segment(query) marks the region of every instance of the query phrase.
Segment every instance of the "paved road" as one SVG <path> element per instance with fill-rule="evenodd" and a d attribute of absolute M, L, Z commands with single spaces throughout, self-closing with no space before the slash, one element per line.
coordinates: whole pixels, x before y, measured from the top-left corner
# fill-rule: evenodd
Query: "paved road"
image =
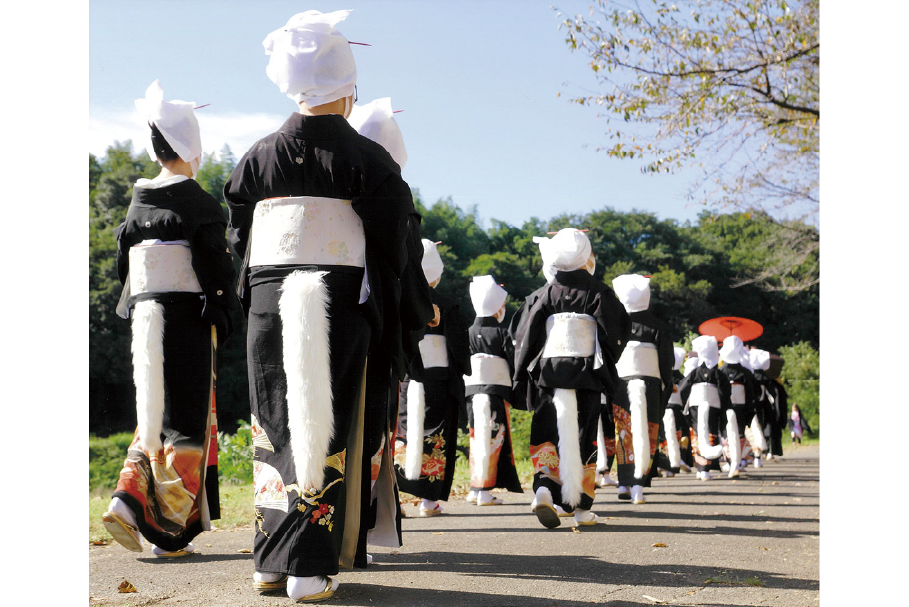
<path fill-rule="evenodd" d="M 598 489 L 594 510 L 606 519 L 598 526 L 574 528 L 568 518 L 555 530 L 544 529 L 528 509 L 533 495 L 503 494 L 505 505 L 481 508 L 451 497 L 442 516 L 426 519 L 416 517 L 404 519 L 404 547 L 397 550 L 374 548 L 375 564 L 367 570 L 341 571 L 339 591 L 327 604 L 341 606 L 481 606 L 548 607 L 665 605 L 811 607 L 819 606 L 819 449 L 814 445 L 788 451 L 785 458 L 734 480 L 697 481 L 692 473 L 655 481 L 644 506 L 617 501 L 614 488 Z M 253 555 L 241 551 L 252 547 L 252 527 L 233 531 L 214 531 L 203 534 L 195 543 L 200 553 L 179 561 L 155 560 L 148 551 L 137 555 L 115 545 L 89 548 L 91 605 L 117 606 L 180 605 L 207 607 L 294 604 L 284 594 L 261 595 L 252 590 Z M 139 589 L 137 593 L 121 594 L 115 589 L 125 579 Z M 416 515 L 416 507 L 407 505 L 404 511 Z"/>

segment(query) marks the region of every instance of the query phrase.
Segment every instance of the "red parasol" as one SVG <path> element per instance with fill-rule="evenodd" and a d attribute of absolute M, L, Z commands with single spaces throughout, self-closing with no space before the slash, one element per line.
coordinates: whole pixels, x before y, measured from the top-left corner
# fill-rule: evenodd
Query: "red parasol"
<path fill-rule="evenodd" d="M 727 316 L 711 319 L 706 321 L 701 324 L 698 329 L 701 335 L 710 335 L 715 337 L 718 341 L 722 341 L 728 337 L 734 335 L 740 338 L 744 343 L 755 339 L 763 334 L 763 327 L 755 321 L 744 318 Z"/>

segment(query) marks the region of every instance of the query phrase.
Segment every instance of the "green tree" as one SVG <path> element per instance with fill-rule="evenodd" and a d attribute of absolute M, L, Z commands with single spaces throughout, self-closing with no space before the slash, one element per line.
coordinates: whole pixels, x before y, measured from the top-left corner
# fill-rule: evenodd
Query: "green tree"
<path fill-rule="evenodd" d="M 799 220 L 774 235 L 777 263 L 763 267 L 751 278 L 760 286 L 777 286 L 766 279 L 782 275 L 818 250 L 817 230 L 798 229 L 816 220 L 819 204 L 819 0 L 680 0 L 677 5 L 658 0 L 622 5 L 595 0 L 590 17 L 561 18 L 569 47 L 586 55 L 604 92 L 573 98 L 573 102 L 597 107 L 606 114 L 606 135 L 613 143 L 604 149 L 611 158 L 644 160 L 644 173 L 665 173 L 693 167 L 697 174 L 688 195 L 719 207 L 756 208 L 779 215 L 784 212 Z M 799 281 L 788 281 L 782 288 L 807 288 L 818 281 L 815 268 Z"/>
<path fill-rule="evenodd" d="M 789 346 L 780 347 L 780 354 L 785 362 L 781 371 L 780 379 L 785 381 L 790 409 L 793 403 L 797 404 L 814 432 L 819 433 L 820 401 L 819 387 L 820 381 L 819 351 L 808 342 L 799 342 Z"/>

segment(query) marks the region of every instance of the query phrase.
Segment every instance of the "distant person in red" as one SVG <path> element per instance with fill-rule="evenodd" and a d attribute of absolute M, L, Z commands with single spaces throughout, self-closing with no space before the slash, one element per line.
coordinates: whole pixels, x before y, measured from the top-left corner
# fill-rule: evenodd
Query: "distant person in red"
<path fill-rule="evenodd" d="M 797 404 L 794 401 L 790 415 L 789 422 L 792 440 L 793 444 L 797 442 L 800 444 L 804 431 L 810 432 L 812 431 L 808 423 Z"/>

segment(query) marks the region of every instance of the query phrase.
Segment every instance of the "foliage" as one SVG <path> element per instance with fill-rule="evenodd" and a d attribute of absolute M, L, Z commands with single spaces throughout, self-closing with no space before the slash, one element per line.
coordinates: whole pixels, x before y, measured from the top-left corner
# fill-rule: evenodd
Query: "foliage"
<path fill-rule="evenodd" d="M 690 166 L 698 172 L 689 194 L 703 202 L 746 209 L 756 207 L 778 215 L 784 211 L 809 224 L 816 219 L 819 206 L 819 0 L 681 0 L 678 6 L 655 0 L 627 5 L 594 0 L 590 17 L 561 18 L 568 46 L 586 55 L 604 92 L 577 97 L 571 101 L 605 111 L 607 135 L 612 142 L 605 150 L 611 158 L 644 160 L 643 173 L 671 173 Z M 798 221 L 783 236 L 795 253 L 779 260 L 779 267 L 766 267 L 753 277 L 759 284 L 801 263 L 817 249 L 817 239 L 811 230 L 797 231 Z M 816 268 L 797 286 L 812 285 L 817 279 Z"/>
<path fill-rule="evenodd" d="M 252 463 L 254 451 L 252 444 L 252 429 L 250 423 L 240 419 L 237 423 L 238 428 L 235 434 L 231 435 L 219 431 L 217 435 L 218 447 L 218 471 L 220 483 L 240 484 L 253 482 L 253 476 Z"/>
<path fill-rule="evenodd" d="M 125 432 L 111 435 L 102 439 L 94 435 L 89 434 L 89 489 L 111 489 L 116 486 L 129 446 L 133 438 L 134 434 Z"/>
<path fill-rule="evenodd" d="M 819 433 L 820 399 L 819 391 L 820 377 L 819 351 L 808 342 L 800 342 L 793 345 L 780 347 L 780 354 L 785 361 L 779 378 L 784 381 L 788 396 L 789 409 L 796 403 L 808 422 L 813 434 Z"/>

